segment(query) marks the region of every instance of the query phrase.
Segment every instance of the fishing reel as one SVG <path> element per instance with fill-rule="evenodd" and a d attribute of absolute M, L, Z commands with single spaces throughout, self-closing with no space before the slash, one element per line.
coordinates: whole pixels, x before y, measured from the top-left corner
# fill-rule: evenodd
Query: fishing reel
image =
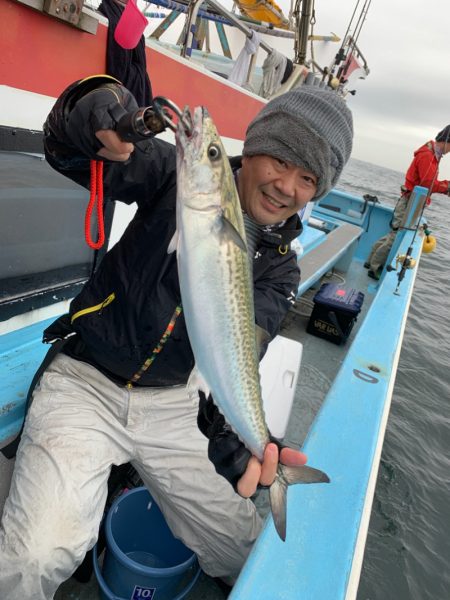
<path fill-rule="evenodd" d="M 189 119 L 190 113 L 183 111 L 174 103 L 170 100 L 162 96 L 154 97 L 153 106 L 143 107 L 138 109 L 132 113 L 128 113 L 121 118 L 117 125 L 116 132 L 123 141 L 133 143 L 148 139 L 168 128 L 176 132 L 177 126 L 172 115 L 175 115 L 188 132 L 192 127 L 192 123 Z"/>
<path fill-rule="evenodd" d="M 396 260 L 395 270 L 398 270 L 399 266 L 406 269 L 413 269 L 416 265 L 417 261 L 413 258 L 410 256 L 406 254 L 401 254 L 403 255 L 397 255 Z"/>
<path fill-rule="evenodd" d="M 385 268 L 388 272 L 397 271 L 399 268 L 404 269 L 413 269 L 416 265 L 417 261 L 408 254 L 397 255 L 395 262 L 395 266 L 389 265 Z"/>
<path fill-rule="evenodd" d="M 411 247 L 406 254 L 398 255 L 395 260 L 395 267 L 390 265 L 386 267 L 387 271 L 398 271 L 397 276 L 398 280 L 396 288 L 394 292 L 395 295 L 399 295 L 399 287 L 405 276 L 407 270 L 412 269 L 416 266 L 417 262 L 410 254 Z"/>

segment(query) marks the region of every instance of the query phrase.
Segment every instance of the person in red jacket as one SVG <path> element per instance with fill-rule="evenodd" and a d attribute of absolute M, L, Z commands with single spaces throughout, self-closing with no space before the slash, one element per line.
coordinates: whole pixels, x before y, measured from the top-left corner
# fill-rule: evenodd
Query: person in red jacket
<path fill-rule="evenodd" d="M 401 188 L 401 195 L 397 202 L 391 223 L 392 231 L 375 242 L 365 266 L 368 270 L 368 276 L 378 280 L 395 239 L 396 233 L 401 226 L 407 210 L 408 201 L 415 186 L 419 185 L 429 189 L 427 203 L 429 203 L 431 194 L 438 193 L 450 195 L 450 181 L 437 179 L 439 164 L 441 157 L 450 151 L 450 125 L 447 125 L 443 130 L 439 132 L 434 141 L 429 141 L 414 152 L 414 157 L 407 171 L 404 184 Z"/>

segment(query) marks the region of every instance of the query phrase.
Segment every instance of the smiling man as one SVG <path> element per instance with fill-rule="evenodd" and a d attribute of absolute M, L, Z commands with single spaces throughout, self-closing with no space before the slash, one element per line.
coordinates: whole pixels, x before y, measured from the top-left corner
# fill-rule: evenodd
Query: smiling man
<path fill-rule="evenodd" d="M 68 338 L 64 348 L 48 366 L 36 388 L 26 420 L 0 530 L 0 589 L 7 600 L 51 600 L 60 584 L 72 574 L 96 540 L 104 508 L 111 465 L 131 462 L 159 505 L 173 533 L 197 554 L 201 567 L 208 574 L 231 582 L 236 578 L 260 530 L 261 521 L 250 498 L 259 484 L 269 485 L 274 481 L 278 460 L 289 465 L 303 465 L 306 455 L 277 443 L 267 444 L 263 464 L 250 454 L 225 423 L 210 397 L 199 400 L 198 391 L 189 387 L 188 380 L 194 361 L 183 317 L 176 259 L 167 249 L 176 227 L 176 166 L 174 146 L 155 138 L 132 144 L 121 141 L 115 130 L 119 119 L 138 106 L 128 90 L 110 78 L 96 77 L 72 85 L 61 95 L 44 126 L 46 158 L 56 170 L 88 188 L 90 159 L 104 159 L 105 196 L 130 204 L 136 201 L 138 210 L 120 240 L 109 251 L 71 305 L 69 314 L 51 326 L 50 339 Z M 337 93 L 314 86 L 304 86 L 270 101 L 249 125 L 242 156 L 231 160 L 245 217 L 262 227 L 253 262 L 255 321 L 273 339 L 297 292 L 300 276 L 295 253 L 289 247 L 302 230 L 297 212 L 308 202 L 322 197 L 337 180 L 350 155 L 352 143 L 352 114 Z"/>
<path fill-rule="evenodd" d="M 284 221 L 303 208 L 312 198 L 316 194 L 318 178 L 312 172 L 277 158 L 265 155 L 258 155 L 249 157 L 243 157 L 241 175 L 238 179 L 238 189 L 243 209 L 247 215 L 260 224 L 270 225 Z"/>

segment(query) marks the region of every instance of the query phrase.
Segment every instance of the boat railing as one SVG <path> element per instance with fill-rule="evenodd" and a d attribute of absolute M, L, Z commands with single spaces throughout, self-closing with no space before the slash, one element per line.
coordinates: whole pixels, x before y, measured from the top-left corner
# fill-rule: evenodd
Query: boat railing
<path fill-rule="evenodd" d="M 282 38 L 295 39 L 295 34 L 293 31 L 280 29 L 271 24 L 256 20 L 241 14 L 231 13 L 240 23 L 248 24 L 249 29 L 253 31 L 271 36 Z M 152 4 L 162 8 L 181 13 L 187 13 L 189 9 L 189 3 L 184 0 L 153 0 Z M 229 20 L 228 16 L 224 16 L 214 9 L 205 9 L 203 6 L 198 13 L 201 18 L 233 27 L 234 23 Z M 153 12 L 144 11 L 144 15 L 148 17 L 154 16 Z M 171 23 L 170 20 L 167 25 L 162 29 L 166 30 Z M 324 36 L 316 38 L 324 41 Z M 156 30 L 151 35 L 151 37 L 158 37 L 154 35 Z M 334 37 L 327 40 L 336 41 Z M 166 19 L 170 15 L 164 15 Z"/>
<path fill-rule="evenodd" d="M 191 59 L 198 48 L 199 18 L 215 21 L 224 56 L 232 60 L 231 54 L 224 29 L 224 24 L 240 30 L 247 38 L 252 38 L 255 31 L 261 33 L 279 37 L 295 39 L 296 46 L 304 36 L 308 37 L 306 29 L 299 33 L 290 30 L 280 29 L 269 24 L 260 22 L 243 15 L 237 15 L 226 8 L 217 0 L 154 0 L 154 4 L 173 11 L 149 36 L 158 39 L 175 20 L 174 14 L 182 12 L 187 13 L 185 24 L 178 43 L 180 55 L 184 58 Z M 313 59 L 307 60 L 306 55 L 299 61 L 294 59 L 294 69 L 290 76 L 271 97 L 281 94 L 300 85 L 304 80 L 313 85 L 320 85 L 324 87 L 329 84 L 329 68 L 323 68 Z M 274 52 L 274 48 L 264 40 L 260 40 L 257 50 L 251 56 L 245 80 L 239 85 L 252 89 L 250 82 L 253 78 L 259 46 L 269 55 Z M 313 36 L 310 40 L 337 42 L 341 39 L 333 33 L 331 36 Z M 306 21 L 303 12 L 301 21 L 303 29 Z"/>
<path fill-rule="evenodd" d="M 181 56 L 189 59 L 195 46 L 196 22 L 200 8 L 204 0 L 193 0 L 189 5 L 184 31 L 185 37 L 182 43 Z M 253 32 L 251 28 L 246 25 L 235 15 L 222 6 L 217 0 L 207 0 L 207 4 L 230 22 L 248 38 L 253 38 Z M 249 83 L 256 63 L 257 51 L 251 57 L 246 78 L 245 83 Z M 273 51 L 273 48 L 261 39 L 259 46 L 270 55 Z"/>
<path fill-rule="evenodd" d="M 224 7 L 216 0 L 207 0 L 208 5 L 224 16 L 231 21 L 232 24 L 249 38 L 253 37 L 253 33 L 252 29 L 242 22 L 236 15 L 229 11 Z M 262 39 L 259 45 L 262 49 L 269 54 L 273 53 L 273 48 L 268 44 L 264 41 Z M 201 0 L 195 0 L 197 3 Z"/>

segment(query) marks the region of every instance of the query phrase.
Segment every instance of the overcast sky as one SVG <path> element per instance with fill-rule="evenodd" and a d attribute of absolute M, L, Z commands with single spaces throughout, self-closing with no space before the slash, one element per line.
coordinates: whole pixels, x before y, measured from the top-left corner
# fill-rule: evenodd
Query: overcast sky
<path fill-rule="evenodd" d="M 355 128 L 354 157 L 405 172 L 410 162 L 414 149 L 435 136 L 445 125 L 450 124 L 450 0 L 372 0 L 358 43 L 369 65 L 370 73 L 366 80 L 355 81 L 356 95 L 347 99 L 353 113 Z M 326 34 L 332 31 L 343 38 L 357 0 L 316 0 L 316 19 L 315 34 Z M 450 178 L 450 153 L 441 161 L 440 178 Z M 280 5 L 289 12 L 288 0 L 281 0 Z"/>

